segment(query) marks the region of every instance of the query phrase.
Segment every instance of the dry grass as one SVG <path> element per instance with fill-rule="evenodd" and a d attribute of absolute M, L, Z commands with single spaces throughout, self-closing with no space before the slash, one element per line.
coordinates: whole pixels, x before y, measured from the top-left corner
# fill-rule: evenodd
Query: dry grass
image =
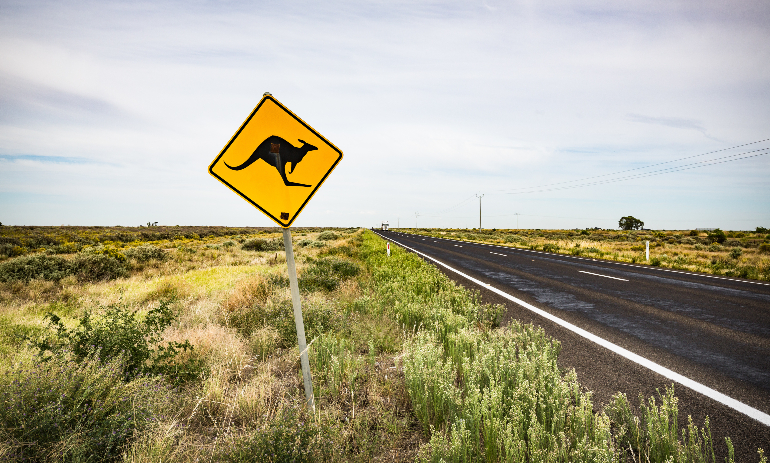
<path fill-rule="evenodd" d="M 164 334 L 164 341 L 190 341 L 194 348 L 191 354 L 205 361 L 205 375 L 197 382 L 185 385 L 173 393 L 176 413 L 159 421 L 127 449 L 123 461 L 140 462 L 210 461 L 223 458 L 222 450 L 278 419 L 284 411 L 302 408 L 304 395 L 292 319 L 289 289 L 271 282 L 286 276 L 285 255 L 281 252 L 254 252 L 242 250 L 238 242 L 229 237 L 211 237 L 201 240 L 154 241 L 153 245 L 166 249 L 169 259 L 135 264 L 129 277 L 107 282 L 83 283 L 69 277 L 57 282 L 1 283 L 0 293 L 0 351 L 27 353 L 19 333 L 36 333 L 47 328 L 42 316 L 49 311 L 56 312 L 69 327 L 84 310 L 95 310 L 97 317 L 101 307 L 117 303 L 142 311 L 170 298 L 179 317 Z M 423 438 L 412 417 L 402 371 L 396 364 L 401 329 L 375 315 L 354 312 L 365 297 L 356 278 L 343 281 L 335 291 L 303 294 L 303 308 L 309 328 L 317 317 L 322 331 L 337 330 L 357 347 L 351 353 L 361 370 L 350 380 L 333 389 L 317 383 L 317 411 L 311 422 L 325 443 L 316 442 L 318 457 L 330 461 L 412 461 Z M 325 242 L 325 247 L 296 247 L 298 240 L 317 241 L 318 231 L 295 233 L 295 253 L 300 276 L 308 262 L 328 254 L 343 255 L 350 250 L 353 236 L 340 233 L 341 239 Z M 259 239 L 279 239 L 280 233 L 261 233 Z M 379 350 L 369 352 L 366 339 L 373 339 Z"/>

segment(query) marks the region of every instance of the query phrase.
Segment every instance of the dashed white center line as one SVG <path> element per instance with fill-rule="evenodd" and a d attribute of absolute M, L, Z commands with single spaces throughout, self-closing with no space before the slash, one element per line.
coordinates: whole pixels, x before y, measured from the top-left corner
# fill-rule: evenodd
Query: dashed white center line
<path fill-rule="evenodd" d="M 499 253 L 493 252 L 490 251 L 490 254 L 493 254 L 505 257 L 507 257 L 507 255 Z"/>
<path fill-rule="evenodd" d="M 579 271 L 579 273 L 583 273 L 612 279 L 624 281 L 628 281 L 630 280 L 614 277 L 600 274 L 584 271 Z"/>

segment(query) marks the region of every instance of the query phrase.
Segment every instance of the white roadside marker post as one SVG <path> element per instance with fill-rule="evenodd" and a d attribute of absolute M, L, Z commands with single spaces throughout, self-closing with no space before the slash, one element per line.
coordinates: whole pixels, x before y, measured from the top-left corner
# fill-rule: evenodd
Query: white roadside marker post
<path fill-rule="evenodd" d="M 390 244 L 388 241 L 386 246 L 387 248 L 387 256 L 390 257 L 391 253 L 390 248 Z"/>
<path fill-rule="evenodd" d="M 648 262 L 650 258 L 649 255 L 649 241 L 646 241 L 646 259 Z"/>
<path fill-rule="evenodd" d="M 315 414 L 314 396 L 306 342 L 303 318 L 295 264 L 293 252 L 291 233 L 289 228 L 283 228 L 283 235 L 290 285 L 298 341 L 305 394 L 308 408 Z"/>

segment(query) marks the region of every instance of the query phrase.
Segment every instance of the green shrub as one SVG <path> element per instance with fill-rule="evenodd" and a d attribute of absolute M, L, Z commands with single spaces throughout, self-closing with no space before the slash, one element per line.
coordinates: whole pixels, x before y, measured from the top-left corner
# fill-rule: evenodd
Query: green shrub
<path fill-rule="evenodd" d="M 584 251 L 581 249 L 580 249 L 579 245 L 574 245 L 576 246 L 571 249 L 570 250 L 570 254 L 577 256 L 578 256 L 582 255 Z"/>
<path fill-rule="evenodd" d="M 61 257 L 55 256 L 40 255 L 17 258 L 0 264 L 0 281 L 6 282 L 17 281 L 28 282 L 33 279 L 39 279 L 53 281 L 58 281 L 69 275 L 76 275 L 81 281 L 95 281 L 110 280 L 127 275 L 124 256 L 122 263 L 118 258 L 105 254 L 82 253 L 74 259 L 69 261 Z"/>
<path fill-rule="evenodd" d="M 594 414 L 590 395 L 580 391 L 580 386 L 574 373 L 562 374 L 557 365 L 559 342 L 548 339 L 540 328 L 515 324 L 510 330 L 496 330 L 483 337 L 468 328 L 449 335 L 443 344 L 432 336 L 420 334 L 407 344 L 404 365 L 407 385 L 416 415 L 426 431 L 432 433 L 429 452 L 431 461 L 570 461 L 613 461 L 613 452 L 609 422 L 600 414 Z"/>
<path fill-rule="evenodd" d="M 189 355 L 186 362 L 175 362 L 180 353 L 194 350 L 189 341 L 171 342 L 161 346 L 162 333 L 176 318 L 168 301 L 162 301 L 158 307 L 152 309 L 142 318 L 139 313 L 119 304 L 108 306 L 100 317 L 94 317 L 90 311 L 86 311 L 80 318 L 77 327 L 70 329 L 66 328 L 60 318 L 51 312 L 45 316 L 54 332 L 32 343 L 41 359 L 71 355 L 78 361 L 83 361 L 96 352 L 100 358 L 106 360 L 123 357 L 123 376 L 129 380 L 143 374 L 158 374 L 167 375 L 172 382 L 185 382 L 196 378 L 201 374 L 202 362 Z"/>
<path fill-rule="evenodd" d="M 695 244 L 694 247 L 695 250 L 703 250 L 707 248 L 704 245 L 700 244 Z"/>
<path fill-rule="evenodd" d="M 705 420 L 703 428 L 698 428 L 689 417 L 687 428 L 678 428 L 678 400 L 674 394 L 673 384 L 663 395 L 658 391 L 660 404 L 652 397 L 645 401 L 643 396 L 639 396 L 641 417 L 637 417 L 633 414 L 625 394 L 619 393 L 614 396 L 605 410 L 613 425 L 617 447 L 622 453 L 626 460 L 662 462 L 666 461 L 689 462 L 716 462 L 708 417 Z M 730 438 L 726 438 L 728 450 L 731 446 Z M 731 457 L 727 461 L 733 461 Z"/>
<path fill-rule="evenodd" d="M 249 251 L 278 251 L 284 249 L 283 242 L 281 239 L 266 240 L 264 239 L 254 239 L 246 241 L 242 245 L 242 249 Z"/>
<path fill-rule="evenodd" d="M 742 254 L 742 249 L 737 247 L 734 247 L 730 252 L 730 257 L 734 259 L 738 259 Z"/>
<path fill-rule="evenodd" d="M 661 258 L 657 257 L 652 257 L 650 261 L 650 264 L 653 266 L 660 266 L 662 262 Z"/>
<path fill-rule="evenodd" d="M 320 248 L 321 248 L 327 245 L 322 241 L 310 240 L 304 239 L 306 240 L 301 240 L 297 243 L 298 247 Z"/>
<path fill-rule="evenodd" d="M 763 243 L 759 245 L 758 250 L 761 253 L 770 253 L 770 243 Z"/>
<path fill-rule="evenodd" d="M 318 240 L 325 241 L 332 241 L 338 239 L 339 237 L 337 234 L 331 231 L 324 231 L 318 235 Z"/>
<path fill-rule="evenodd" d="M 331 291 L 335 290 L 342 281 L 349 278 L 357 275 L 360 271 L 360 267 L 353 262 L 337 258 L 329 258 L 317 259 L 303 272 L 298 282 L 301 291 L 313 291 L 320 290 Z"/>
<path fill-rule="evenodd" d="M 9 454 L 3 455 L 4 461 L 16 462 L 39 461 L 59 461 L 108 462 L 118 460 L 128 442 L 137 436 L 140 431 L 168 410 L 170 392 L 157 378 L 140 377 L 128 382 L 123 382 L 124 359 L 119 356 L 103 363 L 90 356 L 79 362 L 63 356 L 42 364 L 27 359 L 0 373 L 0 440 Z"/>
<path fill-rule="evenodd" d="M 123 262 L 116 257 L 106 254 L 99 254 L 81 253 L 70 262 L 71 273 L 77 276 L 80 281 L 106 281 L 125 276 L 128 272 L 125 263 L 126 259 L 123 255 Z"/>
<path fill-rule="evenodd" d="M 72 268 L 69 261 L 61 257 L 55 256 L 36 255 L 32 256 L 20 257 L 6 262 L 0 263 L 0 281 L 5 282 L 21 281 L 28 282 L 34 279 L 39 279 L 53 281 L 58 281 L 72 273 Z"/>
<path fill-rule="evenodd" d="M 110 246 L 97 245 L 97 246 L 84 248 L 81 252 L 86 255 L 102 255 L 107 256 L 113 258 L 121 263 L 125 263 L 127 260 L 126 256 L 121 252 Z"/>
<path fill-rule="evenodd" d="M 78 243 L 66 243 L 64 244 L 51 246 L 46 249 L 46 252 L 50 254 L 70 254 L 79 252 L 83 247 Z"/>
<path fill-rule="evenodd" d="M 155 246 L 149 245 L 144 245 L 124 250 L 124 255 L 128 258 L 141 263 L 145 263 L 151 260 L 164 261 L 168 255 L 166 251 Z"/>
<path fill-rule="evenodd" d="M 2 243 L 0 246 L 0 256 L 5 257 L 15 257 L 20 256 L 27 253 L 27 249 L 18 245 L 10 243 Z"/>
<path fill-rule="evenodd" d="M 726 234 L 721 230 L 717 228 L 717 229 L 714 230 L 709 232 L 707 236 L 708 240 L 713 243 L 723 243 L 727 238 Z"/>
<path fill-rule="evenodd" d="M 711 252 L 717 252 L 722 250 L 723 249 L 722 246 L 716 243 L 712 243 L 714 244 L 709 245 L 707 249 Z"/>
<path fill-rule="evenodd" d="M 559 248 L 560 247 L 556 245 L 551 243 L 548 243 L 543 245 L 543 251 L 546 252 L 554 253 L 558 252 Z"/>

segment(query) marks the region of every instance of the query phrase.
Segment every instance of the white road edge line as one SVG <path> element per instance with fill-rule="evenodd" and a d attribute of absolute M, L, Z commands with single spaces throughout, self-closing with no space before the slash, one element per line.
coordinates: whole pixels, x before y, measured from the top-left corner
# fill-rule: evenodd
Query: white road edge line
<path fill-rule="evenodd" d="M 688 388 L 704 395 L 758 421 L 766 426 L 770 426 L 770 415 L 747 405 L 693 380 L 690 379 L 595 335 L 536 307 L 455 269 L 441 262 L 436 259 L 400 243 L 395 243 L 400 246 L 428 259 L 449 270 L 527 309 L 570 330 L 575 333 L 607 349 L 655 372 Z"/>
<path fill-rule="evenodd" d="M 624 281 L 628 281 L 630 280 L 616 277 L 614 277 L 600 274 L 584 271 L 579 271 L 579 273 L 583 273 L 597 276 Z"/>

